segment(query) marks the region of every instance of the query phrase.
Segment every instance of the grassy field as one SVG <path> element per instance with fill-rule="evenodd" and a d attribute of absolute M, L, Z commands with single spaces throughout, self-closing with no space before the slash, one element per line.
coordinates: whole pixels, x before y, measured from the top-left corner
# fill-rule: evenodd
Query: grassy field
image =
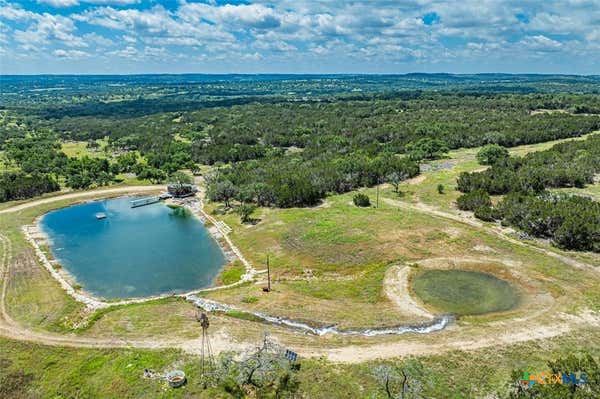
<path fill-rule="evenodd" d="M 518 327 L 524 329 L 542 320 L 552 329 L 551 319 L 554 314 L 571 314 L 586 309 L 600 311 L 600 282 L 590 272 L 574 269 L 555 259 L 507 241 L 472 226 L 395 205 L 396 201 L 411 203 L 421 202 L 454 212 L 453 200 L 458 196 L 452 185 L 459 171 L 479 169 L 474 159 L 475 150 L 467 150 L 455 159 L 435 162 L 453 162 L 453 169 L 438 169 L 403 185 L 400 196 L 388 187 L 381 188 L 379 208 L 356 208 L 352 203 L 352 193 L 331 196 L 314 208 L 258 209 L 253 216 L 259 220 L 255 225 L 241 224 L 237 214 L 220 212 L 219 204 L 208 204 L 207 210 L 234 228 L 230 238 L 256 267 L 262 270 L 268 253 L 272 269 L 273 292 L 263 293 L 264 281 L 204 294 L 209 298 L 219 300 L 250 310 L 258 310 L 319 325 L 336 324 L 341 328 L 391 326 L 416 320 L 391 300 L 383 288 L 387 270 L 394 265 L 410 265 L 415 275 L 427 276 L 428 269 L 448 264 L 457 269 L 491 273 L 518 287 L 523 293 L 522 302 L 514 311 L 488 315 L 472 315 L 459 319 L 457 328 L 431 335 L 386 336 L 375 339 L 360 337 L 312 337 L 249 320 L 241 313 L 211 315 L 211 328 L 214 335 L 235 342 L 257 341 L 265 328 L 290 348 L 334 348 L 345 345 L 367 346 L 374 343 L 437 344 L 449 339 L 469 342 L 479 336 L 494 336 L 514 327 L 513 318 L 522 318 Z M 0 340 L 0 397 L 110 397 L 121 398 L 156 397 L 232 397 L 220 390 L 204 391 L 198 384 L 198 358 L 175 351 L 60 349 Z M 0 216 L 0 229 L 14 245 L 7 305 L 12 317 L 29 328 L 92 337 L 134 339 L 151 337 L 158 340 L 199 338 L 199 329 L 194 317 L 197 309 L 189 303 L 175 298 L 116 308 L 87 315 L 38 264 L 29 245 L 23 239 L 19 226 L 30 223 L 42 213 L 73 202 L 63 201 Z M 430 397 L 480 397 L 503 389 L 512 369 L 522 367 L 535 371 L 547 371 L 545 362 L 559 355 L 587 350 L 596 355 L 600 354 L 600 332 L 584 328 L 562 337 L 467 352 L 459 351 L 420 357 L 431 380 Z M 345 366 L 315 359 L 303 360 L 300 375 L 302 397 L 319 398 L 384 398 L 371 373 L 373 362 Z M 448 292 L 458 314 L 479 313 L 477 306 L 500 309 L 511 294 L 501 289 L 487 301 L 482 300 L 492 289 L 472 290 L 473 296 L 456 301 L 456 290 Z M 191 382 L 182 390 L 169 390 L 162 381 L 145 380 L 140 376 L 145 367 L 163 371 L 176 366 L 187 371 Z M 221 283 L 234 282 L 243 271 L 239 263 L 221 273 Z M 375 200 L 376 189 L 361 190 Z M 444 276 L 432 286 L 443 286 L 449 279 Z M 446 187 L 444 195 L 436 192 L 439 183 Z M 539 312 L 538 320 L 530 321 L 525 317 Z M 447 304 L 438 304 L 438 312 L 448 311 Z M 475 287 L 488 285 L 475 278 Z M 464 259 L 478 260 L 468 266 Z M 535 146 L 517 151 L 534 151 Z"/>
<path fill-rule="evenodd" d="M 384 199 L 398 199 L 397 194 L 382 189 L 379 208 L 358 208 L 351 204 L 352 193 L 329 197 L 319 207 L 298 209 L 262 209 L 255 214 L 261 221 L 255 225 L 243 225 L 236 214 L 215 215 L 233 227 L 232 239 L 252 263 L 260 269 L 269 253 L 274 291 L 268 294 L 261 293 L 261 285 L 250 285 L 231 290 L 208 293 L 207 297 L 238 305 L 242 307 L 300 319 L 317 324 L 337 323 L 343 328 L 393 324 L 410 321 L 410 317 L 396 308 L 383 291 L 384 272 L 392 265 L 438 258 L 494 258 L 513 264 L 516 272 L 525 273 L 539 280 L 537 290 L 553 293 L 558 299 L 572 293 L 569 300 L 574 307 L 589 306 L 600 309 L 599 297 L 586 289 L 580 291 L 577 287 L 598 285 L 595 279 L 587 279 L 585 273 L 574 273 L 571 268 L 552 258 L 509 242 L 465 224 L 435 217 L 419 211 L 402 209 L 388 203 Z M 375 198 L 375 189 L 364 190 L 371 198 Z M 249 304 L 244 299 L 249 297 L 257 298 Z M 212 203 L 208 209 L 216 209 Z"/>
<path fill-rule="evenodd" d="M 69 157 L 81 158 L 85 156 L 92 158 L 106 158 L 108 154 L 107 155 L 106 149 L 108 145 L 108 139 L 100 139 L 95 141 L 99 146 L 98 148 L 94 149 L 89 148 L 88 143 L 84 141 L 66 141 L 61 143 L 61 151 L 65 153 Z"/>
<path fill-rule="evenodd" d="M 219 387 L 204 390 L 199 382 L 199 358 L 176 351 L 156 351 L 132 349 L 108 350 L 55 348 L 0 339 L 0 397 L 15 399 L 38 397 L 51 398 L 82 398 L 91 397 L 114 398 L 234 398 Z M 425 397 L 463 398 L 478 397 L 506 392 L 511 370 L 521 369 L 533 372 L 548 372 L 547 361 L 570 354 L 580 354 L 584 351 L 596 357 L 600 356 L 600 331 L 589 329 L 554 339 L 466 352 L 456 351 L 430 356 L 423 356 L 418 359 L 423 365 L 422 379 Z M 378 399 L 386 397 L 381 385 L 372 377 L 372 369 L 382 363 L 399 364 L 400 360 L 381 362 L 370 362 L 352 365 L 336 364 L 317 359 L 301 359 L 301 368 L 298 374 L 299 384 L 298 396 L 314 399 L 347 398 L 369 398 Z M 142 377 L 145 367 L 162 373 L 175 368 L 183 369 L 188 377 L 188 384 L 182 389 L 170 389 L 162 379 L 149 380 Z"/>
<path fill-rule="evenodd" d="M 477 171 L 487 168 L 478 163 L 475 157 L 480 148 L 467 148 L 450 151 L 447 159 L 433 161 L 429 163 L 431 169 L 415 179 L 410 180 L 400 185 L 401 200 L 412 202 L 420 202 L 449 211 L 456 211 L 455 201 L 462 194 L 455 189 L 457 179 L 460 173 Z M 514 156 L 523 156 L 532 152 L 546 150 L 559 143 L 572 140 L 583 140 L 593 134 L 599 134 L 595 132 L 581 137 L 558 140 L 535 144 L 514 147 L 509 149 L 510 154 Z M 441 183 L 444 188 L 444 194 L 438 193 L 438 187 Z M 586 193 L 587 189 L 574 189 L 574 192 Z M 392 190 L 388 187 L 387 191 L 388 195 L 393 195 Z M 591 188 L 592 194 L 596 190 Z"/>
<path fill-rule="evenodd" d="M 217 204 L 209 204 L 207 210 L 233 227 L 232 239 L 250 261 L 258 268 L 263 268 L 267 253 L 271 257 L 273 292 L 266 294 L 260 289 L 264 283 L 246 285 L 233 289 L 205 294 L 209 298 L 223 301 L 248 309 L 265 311 L 275 315 L 291 317 L 317 325 L 336 323 L 342 328 L 386 326 L 415 321 L 413 315 L 402 312 L 384 293 L 383 284 L 385 272 L 392 265 L 409 263 L 438 257 L 494 257 L 512 262 L 535 277 L 543 277 L 537 289 L 562 298 L 573 292 L 570 309 L 583 307 L 600 308 L 600 296 L 594 293 L 598 284 L 582 273 L 577 274 L 558 261 L 505 241 L 467 225 L 439 218 L 420 211 L 401 209 L 384 200 L 405 201 L 407 196 L 398 195 L 387 187 L 380 191 L 380 208 L 357 208 L 351 203 L 352 193 L 328 197 L 321 205 L 313 208 L 259 209 L 254 216 L 260 220 L 256 225 L 241 224 L 238 216 L 232 213 L 220 214 Z M 15 278 L 11 281 L 9 307 L 17 319 L 31 326 L 60 330 L 78 322 L 80 310 L 39 267 L 33 267 L 33 255 L 23 242 L 18 227 L 49 209 L 63 205 L 58 203 L 0 217 L 0 223 L 16 242 L 15 251 L 17 266 L 27 263 L 30 267 L 15 267 Z M 158 311 L 155 319 L 151 311 L 142 312 L 145 316 L 136 322 L 125 309 L 114 313 L 109 331 L 118 331 L 120 324 L 133 323 L 136 335 L 154 329 L 149 323 L 147 328 L 142 319 L 155 320 L 172 311 Z M 426 182 L 438 172 L 425 172 L 425 180 L 409 185 L 417 190 L 429 186 L 436 192 L 431 194 L 448 207 L 452 206 L 447 197 L 454 194 L 438 194 L 435 185 Z M 243 270 L 238 265 L 222 272 L 221 282 L 228 283 L 238 279 Z M 177 307 L 173 314 L 185 312 L 186 304 L 161 304 L 162 308 Z M 473 167 L 469 162 L 459 161 L 455 169 L 467 169 Z M 362 190 L 374 200 L 376 190 L 372 189 Z"/>
<path fill-rule="evenodd" d="M 413 279 L 412 284 L 413 289 L 417 296 L 426 304 L 441 312 L 462 315 L 474 315 L 506 311 L 514 308 L 519 303 L 519 292 L 507 282 L 489 274 L 477 272 L 458 270 L 428 270 L 421 273 Z"/>

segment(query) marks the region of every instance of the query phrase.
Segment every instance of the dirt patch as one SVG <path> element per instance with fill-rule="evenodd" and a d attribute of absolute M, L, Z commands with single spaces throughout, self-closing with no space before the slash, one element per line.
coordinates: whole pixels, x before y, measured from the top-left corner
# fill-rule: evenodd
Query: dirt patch
<path fill-rule="evenodd" d="M 419 318 L 431 319 L 435 316 L 418 305 L 411 296 L 408 284 L 408 276 L 410 272 L 410 266 L 391 266 L 386 272 L 383 284 L 384 286 L 384 291 L 387 296 L 398 308 L 400 312 L 411 314 Z"/>
<path fill-rule="evenodd" d="M 427 175 L 422 174 L 410 179 L 408 179 L 404 182 L 410 185 L 416 185 L 421 183 L 425 181 Z"/>

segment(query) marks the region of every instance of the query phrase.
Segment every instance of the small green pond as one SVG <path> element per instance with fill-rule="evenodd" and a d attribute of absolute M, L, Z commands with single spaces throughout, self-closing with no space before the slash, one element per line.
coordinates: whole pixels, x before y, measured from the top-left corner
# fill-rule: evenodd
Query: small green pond
<path fill-rule="evenodd" d="M 415 293 L 423 302 L 444 313 L 450 313 L 460 315 L 477 315 L 505 311 L 515 308 L 519 304 L 520 298 L 518 289 L 506 281 L 487 273 L 461 270 L 426 270 L 415 277 L 412 283 L 412 287 Z"/>

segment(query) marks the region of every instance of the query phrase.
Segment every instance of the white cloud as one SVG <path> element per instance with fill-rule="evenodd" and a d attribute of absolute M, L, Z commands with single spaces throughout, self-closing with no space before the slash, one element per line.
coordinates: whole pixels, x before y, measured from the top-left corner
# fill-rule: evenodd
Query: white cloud
<path fill-rule="evenodd" d="M 123 35 L 122 38 L 123 41 L 127 43 L 136 43 L 137 41 L 137 39 L 135 37 L 127 35 Z"/>
<path fill-rule="evenodd" d="M 177 11 L 177 15 L 184 21 L 195 22 L 203 20 L 207 20 L 216 23 L 242 28 L 273 29 L 279 27 L 281 23 L 280 18 L 274 9 L 265 6 L 260 4 L 238 5 L 227 4 L 222 6 L 217 6 L 199 3 L 189 3 L 183 2 Z"/>
<path fill-rule="evenodd" d="M 28 20 L 33 18 L 37 15 L 35 13 L 23 9 L 17 5 L 9 3 L 8 4 L 0 2 L 0 17 L 9 20 L 15 21 L 24 20 Z"/>
<path fill-rule="evenodd" d="M 140 0 L 81 0 L 81 2 L 78 0 L 37 0 L 38 3 L 42 4 L 46 4 L 52 7 L 59 8 L 65 8 L 80 5 L 80 3 L 86 3 L 98 5 L 115 5 L 122 6 L 127 5 L 136 4 L 140 2 Z"/>
<path fill-rule="evenodd" d="M 15 30 L 14 35 L 15 40 L 22 44 L 47 44 L 54 40 L 62 42 L 65 45 L 71 47 L 86 47 L 87 45 L 83 39 L 72 33 L 77 29 L 70 18 L 59 15 L 53 15 L 45 13 L 43 14 L 36 14 L 35 21 L 27 30 L 23 31 L 19 30 Z"/>
<path fill-rule="evenodd" d="M 108 55 L 112 55 L 124 58 L 133 58 L 137 56 L 138 55 L 138 51 L 135 47 L 131 46 L 127 46 L 126 48 L 119 50 L 112 51 L 107 53 Z"/>
<path fill-rule="evenodd" d="M 95 44 L 100 47 L 106 47 L 110 46 L 114 44 L 114 41 L 110 39 L 98 34 L 94 32 L 83 35 L 83 39 L 86 43 L 90 43 Z"/>
<path fill-rule="evenodd" d="M 552 52 L 561 50 L 563 46 L 561 42 L 554 40 L 542 35 L 535 36 L 530 36 L 523 39 L 520 43 L 526 48 L 531 50 L 540 51 L 548 51 Z"/>
<path fill-rule="evenodd" d="M 52 52 L 53 55 L 59 58 L 65 59 L 76 60 L 87 57 L 90 55 L 86 52 L 78 50 L 73 50 L 57 49 Z"/>
<path fill-rule="evenodd" d="M 46 4 L 53 7 L 58 8 L 62 8 L 75 6 L 79 4 L 78 0 L 37 0 L 38 3 Z"/>
<path fill-rule="evenodd" d="M 475 63 L 495 57 L 524 62 L 530 57 L 538 60 L 545 57 L 549 60 L 564 55 L 577 55 L 600 63 L 600 8 L 597 0 L 550 0 L 543 2 L 532 0 L 405 0 L 401 1 L 377 0 L 351 2 L 339 0 L 318 1 L 310 0 L 250 0 L 245 4 L 223 4 L 215 1 L 189 2 L 182 0 L 167 2 L 152 0 L 149 7 L 128 7 L 140 0 L 35 0 L 48 5 L 65 8 L 59 14 L 30 12 L 26 3 L 16 4 L 0 0 L 0 19 L 8 23 L 3 38 L 9 48 L 22 47 L 50 53 L 58 47 L 87 49 L 89 53 L 141 60 L 145 57 L 182 56 L 188 59 L 205 60 L 221 59 L 235 62 L 240 59 L 312 62 L 316 60 L 343 65 L 345 59 L 353 63 L 376 64 L 411 62 L 430 63 L 457 60 Z M 436 24 L 425 25 L 423 15 L 437 13 Z M 79 4 L 82 8 L 69 15 L 69 7 Z"/>
<path fill-rule="evenodd" d="M 142 10 L 132 9 L 118 10 L 111 7 L 102 7 L 73 16 L 76 20 L 116 30 L 127 31 L 129 36 L 145 37 L 154 41 L 172 38 L 183 39 L 182 42 L 191 43 L 195 45 L 211 40 L 234 41 L 234 36 L 210 24 L 200 22 L 192 24 L 184 21 L 176 20 L 163 6 L 156 6 L 149 10 Z"/>

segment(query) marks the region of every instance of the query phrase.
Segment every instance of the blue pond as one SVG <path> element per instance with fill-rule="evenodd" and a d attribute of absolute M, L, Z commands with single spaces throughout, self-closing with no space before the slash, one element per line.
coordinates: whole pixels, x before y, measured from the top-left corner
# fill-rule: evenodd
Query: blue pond
<path fill-rule="evenodd" d="M 41 227 L 49 237 L 51 250 L 54 256 L 85 290 L 97 296 L 107 298 L 119 298 L 138 297 L 169 293 L 179 293 L 210 286 L 226 260 L 218 245 L 199 220 L 181 210 L 174 210 L 161 203 L 131 209 L 130 201 L 135 198 L 119 198 L 82 204 L 50 212 L 42 218 Z M 106 219 L 96 220 L 96 213 L 106 213 Z"/>

